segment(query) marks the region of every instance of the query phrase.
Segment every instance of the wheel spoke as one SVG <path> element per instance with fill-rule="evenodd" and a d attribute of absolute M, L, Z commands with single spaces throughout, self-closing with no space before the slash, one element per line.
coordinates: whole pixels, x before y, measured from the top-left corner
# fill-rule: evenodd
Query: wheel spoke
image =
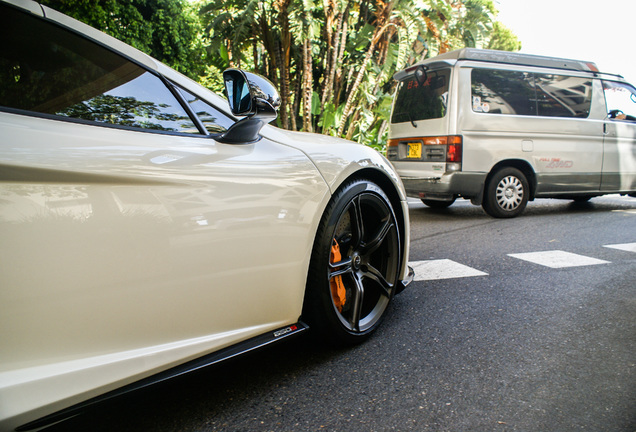
<path fill-rule="evenodd" d="M 364 297 L 364 287 L 359 277 L 354 274 L 353 280 L 354 282 L 354 286 L 352 295 L 353 299 L 352 313 L 351 318 L 349 322 L 352 330 L 356 331 L 360 331 L 360 321 L 362 318 L 362 309 Z"/>
<path fill-rule="evenodd" d="M 362 210 L 360 201 L 360 197 L 356 197 L 351 203 L 353 208 L 352 227 L 352 231 L 354 231 L 354 246 L 359 246 L 363 241 L 365 233 L 364 230 L 364 224 Z"/>
<path fill-rule="evenodd" d="M 329 276 L 328 274 L 329 279 L 344 274 L 353 272 L 352 261 L 350 257 L 348 257 L 338 262 L 329 264 Z"/>
<path fill-rule="evenodd" d="M 369 242 L 365 242 L 362 246 L 365 255 L 370 255 L 382 245 L 388 234 L 395 226 L 392 219 L 388 215 L 386 219 L 382 225 L 374 236 Z"/>
<path fill-rule="evenodd" d="M 379 286 L 381 290 L 382 295 L 386 296 L 387 298 L 391 296 L 390 295 L 393 285 L 388 282 L 385 278 L 383 274 L 373 266 L 367 265 L 366 271 L 364 273 L 364 277 L 368 278 L 376 282 Z"/>

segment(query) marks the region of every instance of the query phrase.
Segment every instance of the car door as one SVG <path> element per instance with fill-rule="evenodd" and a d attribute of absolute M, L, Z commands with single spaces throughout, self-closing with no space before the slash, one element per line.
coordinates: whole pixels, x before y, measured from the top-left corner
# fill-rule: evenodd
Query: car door
<path fill-rule="evenodd" d="M 608 115 L 604 127 L 604 155 L 602 171 L 602 181 L 601 190 L 606 191 L 613 191 L 632 192 L 636 190 L 636 88 L 626 83 L 610 81 L 603 81 L 604 91 Z"/>
<path fill-rule="evenodd" d="M 155 72 L 67 29 L 7 7 L 12 16 L 6 19 L 5 31 L 13 42 L 0 59 L 3 78 L 0 99 L 0 316 L 0 373 L 7 384 L 14 378 L 13 371 L 30 367 L 32 380 L 48 379 L 64 368 L 79 374 L 85 368 L 104 368 L 104 374 L 91 376 L 95 386 L 156 368 L 161 369 L 298 320 L 301 311 L 307 267 L 321 205 L 329 191 L 315 167 L 301 151 L 263 138 L 253 143 L 225 144 L 215 141 L 213 133 L 223 131 L 235 121 L 203 97 Z"/>

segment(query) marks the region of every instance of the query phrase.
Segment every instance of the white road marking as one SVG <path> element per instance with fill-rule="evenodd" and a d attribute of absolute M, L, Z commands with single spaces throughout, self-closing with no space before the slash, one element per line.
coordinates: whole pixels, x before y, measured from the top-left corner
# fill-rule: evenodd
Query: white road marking
<path fill-rule="evenodd" d="M 409 264 L 414 270 L 415 274 L 414 281 L 434 280 L 479 276 L 489 275 L 488 274 L 467 266 L 448 259 L 441 259 L 439 260 L 431 260 L 410 262 Z"/>
<path fill-rule="evenodd" d="M 558 250 L 552 251 L 534 252 L 528 253 L 508 254 L 508 256 L 527 261 L 552 268 L 563 268 L 581 266 L 604 264 L 610 263 L 607 261 Z"/>
<path fill-rule="evenodd" d="M 604 245 L 603 247 L 621 250 L 631 252 L 636 252 L 636 243 L 624 243 L 626 244 L 622 244 Z"/>

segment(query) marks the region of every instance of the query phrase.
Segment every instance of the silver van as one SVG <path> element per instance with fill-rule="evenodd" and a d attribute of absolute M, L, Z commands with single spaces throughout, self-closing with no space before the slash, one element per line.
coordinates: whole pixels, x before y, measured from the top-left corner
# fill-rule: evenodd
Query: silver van
<path fill-rule="evenodd" d="M 419 198 L 428 206 L 440 208 L 450 206 L 458 197 L 469 199 L 493 217 L 515 217 L 523 211 L 528 201 L 537 198 L 558 198 L 585 201 L 593 197 L 613 193 L 636 195 L 636 89 L 619 76 L 599 72 L 595 63 L 498 51 L 467 48 L 443 54 L 414 65 L 393 76 L 399 83 L 393 105 L 386 154 L 401 176 L 409 196 Z"/>

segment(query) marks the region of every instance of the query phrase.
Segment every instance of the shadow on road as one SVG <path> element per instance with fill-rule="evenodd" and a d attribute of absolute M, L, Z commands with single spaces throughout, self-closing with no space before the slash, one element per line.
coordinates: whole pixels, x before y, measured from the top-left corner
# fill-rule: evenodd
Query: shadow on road
<path fill-rule="evenodd" d="M 519 217 L 533 217 L 560 214 L 573 214 L 595 213 L 617 211 L 636 211 L 636 198 L 612 196 L 595 198 L 585 202 L 577 202 L 570 200 L 548 199 L 539 199 L 529 202 L 525 210 Z M 470 220 L 475 219 L 495 219 L 486 214 L 480 206 L 472 205 L 468 200 L 459 200 L 450 207 L 442 209 L 434 209 L 415 201 L 409 201 L 410 214 L 411 218 L 416 220 L 423 218 L 430 220 L 444 220 L 450 218 Z"/>
<path fill-rule="evenodd" d="M 357 347 L 339 349 L 327 346 L 307 333 L 295 338 L 237 358 L 101 403 L 78 416 L 48 428 L 46 432 L 113 431 L 145 431 L 208 430 L 201 427 L 221 413 L 240 411 L 244 403 L 251 407 L 258 404 L 263 395 L 293 379 L 295 375 L 311 373 L 312 369 L 346 355 Z M 218 426 L 209 430 L 218 430 Z"/>

